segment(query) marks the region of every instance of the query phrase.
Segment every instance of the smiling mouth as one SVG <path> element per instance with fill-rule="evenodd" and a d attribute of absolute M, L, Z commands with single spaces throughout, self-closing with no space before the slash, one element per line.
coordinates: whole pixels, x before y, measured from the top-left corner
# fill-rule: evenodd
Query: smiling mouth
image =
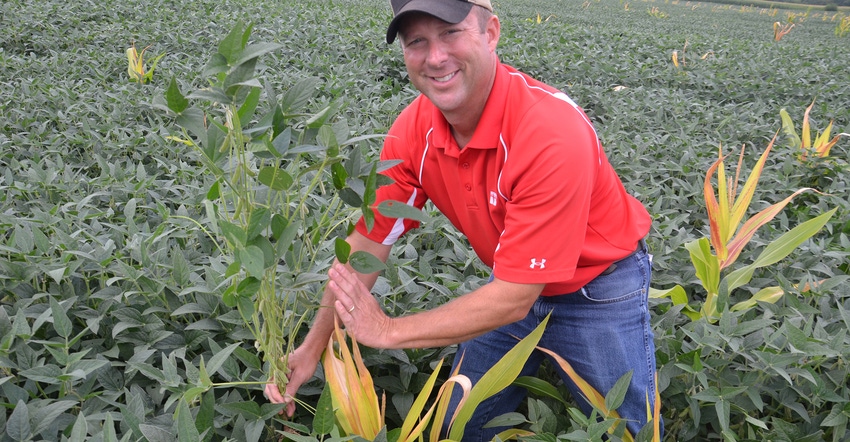
<path fill-rule="evenodd" d="M 442 77 L 433 77 L 431 78 L 438 82 L 446 82 L 453 78 L 455 76 L 456 72 L 454 72 Z"/>

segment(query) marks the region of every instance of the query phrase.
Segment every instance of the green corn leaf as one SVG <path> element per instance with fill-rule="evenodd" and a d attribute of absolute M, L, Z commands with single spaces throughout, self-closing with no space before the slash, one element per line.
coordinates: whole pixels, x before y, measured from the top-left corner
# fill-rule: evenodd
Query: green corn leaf
<path fill-rule="evenodd" d="M 696 275 L 702 283 L 704 288 L 710 293 L 716 293 L 719 285 L 720 266 L 717 257 L 711 254 L 710 244 L 708 238 L 701 238 L 697 240 L 685 244 L 686 249 L 688 250 L 694 267 L 696 271 Z"/>
<path fill-rule="evenodd" d="M 730 273 L 726 278 L 728 283 L 730 292 L 736 288 L 740 287 L 749 282 L 755 270 L 775 263 L 785 258 L 802 243 L 810 238 L 820 230 L 829 220 L 837 210 L 836 208 L 814 218 L 802 223 L 780 237 L 768 244 L 756 260 L 751 264 L 747 266 Z"/>
<path fill-rule="evenodd" d="M 421 419 L 426 403 L 429 399 L 440 370 L 435 370 L 429 377 L 421 389 L 409 410 L 403 423 L 400 434 L 404 436 L 402 440 L 406 440 L 414 435 L 415 424 Z M 442 366 L 443 359 L 435 366 L 439 367 Z"/>
<path fill-rule="evenodd" d="M 484 400 L 508 386 L 515 380 L 528 357 L 534 350 L 545 329 L 549 316 L 547 316 L 540 325 L 508 352 L 490 369 L 480 379 L 473 387 L 467 400 L 457 412 L 457 416 L 450 432 L 450 440 L 460 440 L 463 435 L 464 429 L 476 407 Z"/>
<path fill-rule="evenodd" d="M 784 290 L 780 287 L 776 286 L 772 286 L 760 290 L 750 298 L 748 300 L 737 303 L 731 307 L 730 311 L 738 311 L 747 310 L 755 306 L 759 301 L 773 303 L 777 302 L 784 294 Z"/>

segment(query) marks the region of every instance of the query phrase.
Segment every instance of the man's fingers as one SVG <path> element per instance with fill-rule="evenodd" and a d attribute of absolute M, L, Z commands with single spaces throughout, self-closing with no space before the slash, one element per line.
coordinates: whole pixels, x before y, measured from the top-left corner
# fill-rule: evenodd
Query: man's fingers
<path fill-rule="evenodd" d="M 267 383 L 264 390 L 266 398 L 271 402 L 277 404 L 285 402 L 284 395 L 282 395 L 279 389 L 276 384 L 272 383 Z"/>

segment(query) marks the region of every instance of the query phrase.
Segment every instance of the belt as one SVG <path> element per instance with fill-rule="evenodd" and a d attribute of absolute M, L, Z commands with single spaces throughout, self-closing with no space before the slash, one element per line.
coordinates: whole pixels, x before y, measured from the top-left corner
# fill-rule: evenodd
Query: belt
<path fill-rule="evenodd" d="M 647 250 L 646 243 L 644 237 L 639 241 L 635 250 L 630 253 L 626 256 L 616 261 L 609 266 L 606 270 L 601 273 L 601 275 L 607 275 L 614 272 L 617 267 L 617 263 L 626 259 L 641 251 Z"/>

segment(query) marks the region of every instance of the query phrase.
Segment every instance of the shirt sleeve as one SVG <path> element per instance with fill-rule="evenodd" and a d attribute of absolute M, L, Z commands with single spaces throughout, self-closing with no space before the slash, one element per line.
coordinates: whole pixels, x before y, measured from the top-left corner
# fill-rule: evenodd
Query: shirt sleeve
<path fill-rule="evenodd" d="M 391 160 L 400 160 L 400 163 L 381 173 L 391 179 L 393 183 L 378 187 L 376 194 L 376 201 L 373 207 L 374 223 L 370 230 L 362 216 L 356 225 L 357 231 L 370 239 L 385 245 L 392 245 L 406 232 L 419 226 L 419 222 L 409 219 L 388 217 L 381 214 L 376 208 L 384 201 L 397 201 L 411 206 L 421 210 L 428 199 L 420 184 L 418 174 L 416 152 L 420 151 L 419 147 L 420 141 L 409 135 L 417 132 L 411 128 L 414 123 L 412 116 L 412 110 L 410 106 L 401 113 L 391 128 L 385 141 L 380 157 L 382 161 Z"/>

